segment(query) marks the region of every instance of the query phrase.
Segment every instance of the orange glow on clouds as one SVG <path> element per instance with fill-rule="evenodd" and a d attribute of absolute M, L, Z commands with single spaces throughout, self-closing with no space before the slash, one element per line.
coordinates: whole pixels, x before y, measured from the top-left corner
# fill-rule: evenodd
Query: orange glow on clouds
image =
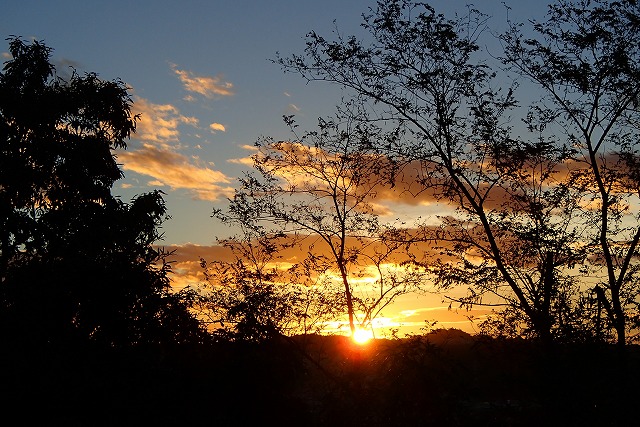
<path fill-rule="evenodd" d="M 173 143 L 178 142 L 180 135 L 178 127 L 183 124 L 195 127 L 198 127 L 198 119 L 194 117 L 190 117 L 182 115 L 176 106 L 169 104 L 155 104 L 143 98 L 135 97 L 135 102 L 132 109 L 132 113 L 140 116 L 136 124 L 136 131 L 132 138 L 149 142 L 154 142 L 166 148 L 168 143 Z"/>
<path fill-rule="evenodd" d="M 222 96 L 233 96 L 233 83 L 223 81 L 220 76 L 199 76 L 187 70 L 179 70 L 175 64 L 172 64 L 172 69 L 179 78 L 187 91 L 200 94 L 208 98 L 212 98 Z"/>
<path fill-rule="evenodd" d="M 427 332 L 433 322 L 436 322 L 435 328 L 457 328 L 469 333 L 477 333 L 477 325 L 492 311 L 485 307 L 476 307 L 470 311 L 453 307 L 449 308 L 449 301 L 443 300 L 442 294 L 430 293 L 402 295 L 381 313 L 367 324 L 367 328 L 360 328 L 359 336 L 368 337 L 388 338 L 395 335 L 402 337 L 408 334 L 421 334 Z M 172 258 L 174 262 L 171 276 L 173 288 L 178 290 L 188 286 L 196 287 L 204 281 L 203 272 L 198 259 L 214 260 L 232 262 L 234 258 L 229 249 L 219 245 L 205 245 L 187 244 L 164 247 L 169 251 L 175 250 Z M 320 333 L 351 336 L 348 321 L 345 314 L 332 320 L 326 319 L 317 324 Z M 277 267 L 285 269 L 298 262 L 300 249 L 288 249 L 283 252 Z M 359 291 L 367 291 L 371 278 L 367 276 L 358 285 Z M 364 321 L 363 313 L 356 311 L 356 325 Z M 451 293 L 452 297 L 464 297 L 464 288 Z M 425 288 L 430 285 L 426 281 Z M 473 323 L 468 317 L 473 317 Z"/>
<path fill-rule="evenodd" d="M 210 168 L 206 165 L 194 163 L 185 155 L 168 150 L 159 149 L 149 144 L 145 144 L 140 150 L 118 153 L 118 160 L 122 160 L 124 171 L 131 171 L 154 178 L 159 182 L 155 184 L 162 184 L 174 189 L 188 189 L 195 199 L 202 200 L 214 200 L 233 195 L 233 189 L 227 185 L 219 185 L 215 183 L 226 184 L 230 183 L 230 179 L 221 172 Z"/>
<path fill-rule="evenodd" d="M 215 132 L 219 131 L 226 132 L 226 129 L 224 125 L 219 123 L 211 123 L 209 126 L 210 130 L 215 133 Z"/>

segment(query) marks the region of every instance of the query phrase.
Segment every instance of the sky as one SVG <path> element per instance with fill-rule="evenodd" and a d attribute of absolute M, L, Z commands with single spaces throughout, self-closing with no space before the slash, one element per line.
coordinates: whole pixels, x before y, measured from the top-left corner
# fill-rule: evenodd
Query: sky
<path fill-rule="evenodd" d="M 247 148 L 263 135 L 282 141 L 291 136 L 281 116 L 294 114 L 301 129 L 312 130 L 318 118 L 331 115 L 343 95 L 340 88 L 319 82 L 308 84 L 298 76 L 285 73 L 271 61 L 279 51 L 283 56 L 304 52 L 304 35 L 310 31 L 331 37 L 336 28 L 343 34 L 361 34 L 362 13 L 367 13 L 376 2 L 368 0 L 251 0 L 179 1 L 3 0 L 0 15 L 0 33 L 3 39 L 13 36 L 43 41 L 54 50 L 52 57 L 59 74 L 63 75 L 73 68 L 80 72 L 95 72 L 105 80 L 120 79 L 130 87 L 135 113 L 141 114 L 136 133 L 129 142 L 127 151 L 117 153 L 126 177 L 117 183 L 113 192 L 127 201 L 136 195 L 158 189 L 163 190 L 171 219 L 163 224 L 164 240 L 160 243 L 176 250 L 176 271 L 181 274 L 180 283 L 196 282 L 199 257 L 211 258 L 219 254 L 215 239 L 227 237 L 230 231 L 210 217 L 214 208 L 224 208 L 246 166 L 240 161 L 251 153 Z M 442 326 L 471 330 L 464 314 L 449 312 L 439 296 L 405 296 L 394 305 L 393 318 L 403 311 L 408 319 L 441 319 Z M 510 19 L 520 21 L 543 17 L 546 10 L 542 2 L 508 0 Z M 502 0 L 476 0 L 475 6 L 492 17 L 488 25 L 495 29 L 503 29 L 508 15 Z M 438 0 L 429 3 L 447 16 L 465 12 L 467 0 Z M 0 50 L 3 62 L 9 58 L 6 40 Z M 433 214 L 434 206 L 423 206 L 420 214 Z M 487 45 L 490 54 L 497 46 Z"/>

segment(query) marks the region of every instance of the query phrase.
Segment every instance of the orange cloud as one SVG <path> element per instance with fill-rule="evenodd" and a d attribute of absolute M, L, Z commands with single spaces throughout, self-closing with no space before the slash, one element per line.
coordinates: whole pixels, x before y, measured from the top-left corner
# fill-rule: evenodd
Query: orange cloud
<path fill-rule="evenodd" d="M 154 104 L 143 98 L 136 98 L 132 108 L 132 113 L 140 115 L 136 128 L 136 133 L 132 136 L 136 139 L 158 143 L 165 145 L 172 142 L 177 142 L 179 138 L 179 125 L 185 124 L 193 126 L 198 126 L 198 119 L 193 117 L 188 117 L 180 114 L 179 110 L 175 106 L 168 104 Z"/>
<path fill-rule="evenodd" d="M 214 260 L 223 261 L 232 261 L 233 257 L 231 251 L 227 248 L 220 245 L 201 245 L 190 243 L 182 245 L 173 245 L 164 247 L 165 250 L 174 252 L 170 259 L 176 262 L 175 266 L 185 262 L 198 261 L 202 258 L 210 261 Z M 197 268 L 200 269 L 199 265 Z"/>
<path fill-rule="evenodd" d="M 243 165 L 248 166 L 253 166 L 254 162 L 252 156 L 246 156 L 241 158 L 229 159 L 228 158 L 227 163 Z M 244 144 L 239 147 L 244 150 L 250 151 L 254 154 L 258 152 L 258 148 L 253 145 Z"/>
<path fill-rule="evenodd" d="M 223 81 L 221 77 L 217 76 L 199 76 L 189 71 L 178 69 L 176 65 L 172 64 L 171 66 L 176 75 L 178 76 L 187 91 L 200 94 L 208 98 L 213 98 L 219 96 L 230 96 L 234 94 L 232 83 Z"/>
<path fill-rule="evenodd" d="M 365 169 L 339 172 L 331 166 L 337 158 L 335 154 L 325 150 L 290 141 L 280 141 L 269 147 L 244 146 L 240 147 L 252 153 L 248 156 L 227 160 L 228 163 L 250 166 L 254 166 L 254 155 L 260 158 L 271 156 L 270 166 L 274 167 L 277 176 L 282 179 L 283 184 L 299 188 L 307 184 L 315 186 L 321 190 L 327 184 L 325 180 L 333 174 L 343 173 L 346 180 L 351 178 L 349 174 L 358 179 L 360 189 L 354 191 L 359 194 L 368 193 L 367 203 L 374 213 L 380 216 L 397 217 L 403 208 L 421 216 L 436 214 L 452 213 L 456 206 L 444 194 L 447 183 L 444 177 L 433 175 L 425 165 L 418 161 L 408 162 L 396 171 L 394 180 L 390 175 L 392 169 L 389 159 L 372 155 L 370 165 L 364 165 Z M 510 199 L 509 192 L 500 186 L 490 186 L 486 183 L 481 183 L 477 186 L 480 192 L 489 191 L 490 195 L 483 202 L 488 209 L 505 208 L 504 203 Z M 321 174 L 324 178 L 316 179 L 308 171 L 313 172 L 318 165 L 318 161 L 325 161 L 330 167 Z"/>
<path fill-rule="evenodd" d="M 467 330 L 473 328 L 467 317 L 471 315 L 480 320 L 485 317 L 489 311 L 482 307 L 477 307 L 470 311 L 452 309 L 447 308 L 449 303 L 442 295 L 431 293 L 407 294 L 402 296 L 384 310 L 384 315 L 374 321 L 374 327 L 381 333 L 390 327 L 401 327 L 403 333 L 420 332 L 420 328 L 425 326 L 425 320 L 437 320 L 439 326 L 455 327 Z M 206 282 L 200 260 L 231 262 L 235 259 L 230 249 L 217 245 L 207 245 L 186 244 L 164 247 L 168 251 L 174 251 L 171 257 L 173 270 L 171 276 L 172 286 L 176 291 L 189 286 L 195 289 Z M 281 252 L 282 259 L 285 263 L 298 262 L 305 251 L 289 248 Z M 333 329 L 343 330 L 348 328 L 346 321 L 336 320 L 334 325 L 326 324 L 324 330 L 328 332 Z M 427 279 L 424 284 L 425 290 L 431 287 Z"/>
<path fill-rule="evenodd" d="M 204 165 L 190 163 L 189 158 L 181 154 L 165 149 L 160 149 L 150 144 L 144 144 L 142 149 L 135 151 L 118 153 L 118 158 L 123 164 L 123 169 L 151 177 L 160 183 L 173 189 L 188 189 L 195 199 L 212 201 L 232 195 L 233 189 L 229 186 L 222 186 L 217 184 L 228 184 L 231 180 L 221 172 L 212 169 Z"/>
<path fill-rule="evenodd" d="M 369 156 L 365 155 L 364 160 L 357 170 L 341 169 L 338 155 L 322 148 L 310 146 L 293 141 L 280 141 L 273 144 L 260 147 L 252 146 L 241 146 L 244 150 L 252 151 L 251 155 L 227 161 L 231 163 L 252 166 L 254 162 L 254 156 L 261 158 L 271 156 L 268 166 L 273 168 L 284 183 L 299 187 L 309 184 L 321 189 L 328 184 L 327 180 L 338 174 L 344 174 L 345 181 L 357 180 L 359 188 L 352 191 L 359 194 L 369 193 L 367 202 L 377 215 L 391 215 L 399 203 L 411 206 L 429 205 L 440 199 L 436 193 L 442 190 L 437 187 L 426 189 L 419 183 L 424 180 L 424 171 L 419 162 L 412 162 L 403 167 L 392 182 L 390 174 L 392 169 L 390 161 L 381 155 L 370 155 L 370 162 L 366 161 Z M 322 164 L 327 165 L 326 169 L 319 171 Z M 311 175 L 317 171 L 316 177 Z"/>
<path fill-rule="evenodd" d="M 187 189 L 194 199 L 212 201 L 232 195 L 233 191 L 230 186 L 221 184 L 228 184 L 232 181 L 221 172 L 211 168 L 212 164 L 206 164 L 196 157 L 188 157 L 177 152 L 180 148 L 180 126 L 185 125 L 197 127 L 199 123 L 197 118 L 182 115 L 177 107 L 170 104 L 155 104 L 145 99 L 136 97 L 131 111 L 140 117 L 137 123 L 137 127 L 134 139 L 142 141 L 142 147 L 136 150 L 118 152 L 118 159 L 122 162 L 124 171 L 132 171 L 151 178 L 148 183 L 149 186 L 166 186 L 172 189 Z"/>
<path fill-rule="evenodd" d="M 409 330 L 416 328 L 414 332 L 419 332 L 419 328 L 424 327 L 427 322 L 437 321 L 436 327 L 444 327 L 449 328 L 454 327 L 471 333 L 476 332 L 474 325 L 484 320 L 491 313 L 490 309 L 480 306 L 475 307 L 469 310 L 463 309 L 449 308 L 448 305 L 442 305 L 446 300 L 440 295 L 433 294 L 428 296 L 422 296 L 423 302 L 426 306 L 408 310 L 402 310 L 393 317 L 398 326 L 404 326 L 403 330 Z M 473 322 L 469 319 L 473 317 Z"/>
<path fill-rule="evenodd" d="M 182 289 L 188 286 L 196 287 L 205 281 L 204 273 L 200 263 L 200 259 L 224 261 L 232 261 L 233 257 L 231 251 L 227 248 L 218 245 L 204 246 L 189 243 L 184 245 L 173 245 L 164 247 L 165 250 L 173 254 L 169 257 L 172 262 L 172 272 L 170 276 L 172 283 L 172 288 L 176 290 Z"/>
<path fill-rule="evenodd" d="M 226 132 L 226 129 L 224 125 L 219 123 L 211 123 L 209 126 L 210 130 L 215 133 L 215 132 L 219 131 Z"/>

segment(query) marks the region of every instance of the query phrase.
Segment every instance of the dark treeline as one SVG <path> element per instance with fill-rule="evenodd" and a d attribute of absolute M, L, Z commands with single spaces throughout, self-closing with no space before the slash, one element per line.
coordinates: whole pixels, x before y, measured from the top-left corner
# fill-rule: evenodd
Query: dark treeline
<path fill-rule="evenodd" d="M 213 217 L 242 231 L 220 242 L 235 254 L 234 262 L 200 260 L 207 280 L 200 289 L 171 290 L 171 255 L 158 247 L 167 210 L 160 190 L 124 202 L 110 192 L 123 175 L 113 151 L 123 149 L 137 126 L 128 89 L 121 81 L 104 81 L 93 73 L 60 78 L 50 60 L 52 49 L 42 42 L 8 38 L 11 56 L 0 73 L 0 323 L 1 406 L 29 423 L 76 425 L 188 424 L 242 425 L 252 421 L 283 425 L 633 425 L 640 357 L 636 344 L 639 327 L 639 197 L 640 13 L 637 1 L 558 1 L 550 6 L 546 19 L 527 28 L 513 22 L 499 39 L 504 50 L 492 68 L 478 43 L 486 33 L 487 16 L 471 8 L 467 16 L 448 19 L 426 4 L 387 0 L 363 16 L 370 40 L 337 35 L 333 41 L 311 31 L 304 54 L 277 58 L 274 62 L 306 79 L 340 84 L 347 94 L 334 117 L 319 120 L 318 130 L 299 132 L 293 117 L 284 117 L 294 136 L 290 141 L 258 140 L 253 171 L 244 176 L 227 210 L 215 210 Z M 345 337 L 316 335 L 327 321 L 346 315 L 351 333 L 366 327 L 400 294 L 427 291 L 427 282 L 443 293 L 463 284 L 469 294 L 451 301 L 464 309 L 490 304 L 501 307 L 483 322 L 476 338 L 454 330 L 383 340 L 359 348 Z M 383 224 L 374 202 L 408 195 L 447 206 L 453 213 L 410 224 Z M 520 83 L 540 90 L 534 101 L 517 98 Z M 306 254 L 297 265 L 280 266 L 287 251 Z M 367 289 L 357 282 L 373 270 L 374 277 Z M 500 89 L 499 77 L 514 83 Z"/>
<path fill-rule="evenodd" d="M 4 348 L 1 355 L 3 388 L 1 393 L 3 413 L 26 425 L 186 425 L 194 423 L 221 426 L 232 426 L 253 424 L 291 426 L 405 426 L 409 425 L 460 426 L 601 426 L 628 426 L 636 423 L 637 382 L 640 356 L 635 346 L 623 357 L 611 348 L 577 345 L 543 348 L 529 341 L 470 337 L 456 330 L 442 330 L 423 336 L 391 340 L 378 340 L 365 347 L 355 345 L 348 337 L 311 335 L 294 338 L 293 342 L 275 340 L 259 343 L 234 342 L 192 346 L 113 349 L 64 346 L 40 348 L 25 353 L 13 347 Z M 610 381 L 622 372 L 622 381 Z"/>

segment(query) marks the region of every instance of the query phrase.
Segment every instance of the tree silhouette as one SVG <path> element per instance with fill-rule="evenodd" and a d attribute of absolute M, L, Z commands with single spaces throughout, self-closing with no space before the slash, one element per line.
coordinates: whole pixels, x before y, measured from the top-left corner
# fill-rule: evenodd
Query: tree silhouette
<path fill-rule="evenodd" d="M 199 315 L 212 329 L 213 336 L 223 340 L 253 342 L 268 341 L 280 336 L 318 332 L 324 322 L 335 319 L 341 312 L 345 297 L 324 287 L 318 287 L 308 283 L 309 277 L 302 269 L 282 264 L 283 252 L 292 249 L 292 241 L 285 235 L 265 229 L 257 225 L 251 209 L 245 209 L 242 221 L 225 217 L 227 224 L 240 227 L 242 234 L 218 241 L 234 255 L 232 261 L 201 261 L 206 281 L 200 288 L 196 306 L 199 310 Z"/>
<path fill-rule="evenodd" d="M 549 91 L 555 108 L 532 107 L 521 115 L 524 124 L 514 127 L 511 115 L 517 110 L 516 85 L 502 91 L 496 75 L 480 52 L 479 38 L 487 27 L 487 16 L 472 8 L 467 15 L 448 19 L 428 5 L 404 0 L 379 2 L 362 23 L 370 38 L 345 37 L 338 31 L 333 41 L 314 32 L 308 33 L 305 54 L 275 59 L 286 71 L 298 73 L 311 82 L 317 80 L 340 84 L 363 106 L 354 121 L 397 124 L 403 135 L 392 142 L 382 139 L 371 148 L 398 163 L 400 170 L 416 169 L 419 173 L 407 173 L 413 185 L 429 196 L 456 209 L 454 215 L 437 217 L 438 223 L 423 227 L 423 238 L 440 250 L 425 261 L 438 284 L 446 289 L 453 285 L 471 285 L 469 295 L 459 301 L 466 307 L 487 301 L 516 311 L 526 331 L 546 341 L 580 330 L 582 336 L 598 335 L 598 314 L 603 306 L 616 328 L 619 341 L 624 343 L 623 312 L 637 305 L 637 288 L 633 283 L 637 236 L 637 217 L 623 214 L 631 199 L 629 166 L 635 152 L 633 148 L 637 119 L 628 113 L 636 111 L 637 97 L 636 50 L 637 6 L 635 2 L 589 3 L 560 2 L 546 23 L 533 25 L 543 41 L 524 42 L 516 27 L 503 39 L 507 42 L 506 61 L 540 84 L 542 90 Z M 584 274 L 588 264 L 608 276 L 595 299 Z M 614 155 L 616 148 L 626 148 L 627 157 L 603 155 L 603 149 Z M 601 208 L 590 210 L 585 205 L 592 195 Z M 571 21 L 579 30 L 565 31 L 561 24 Z M 623 285 L 627 288 L 623 304 L 616 295 Z M 626 229 L 628 236 L 623 242 L 614 238 Z M 603 256 L 589 257 L 598 245 Z M 590 165 L 577 174 L 574 165 Z M 617 142 L 608 143 L 607 137 L 615 135 Z M 597 173 L 606 166 L 607 174 Z"/>
<path fill-rule="evenodd" d="M 538 115 L 553 118 L 555 128 L 572 148 L 570 174 L 573 179 L 572 190 L 579 193 L 586 207 L 581 218 L 576 219 L 584 224 L 583 244 L 589 248 L 589 274 L 594 277 L 593 284 L 598 303 L 605 312 L 609 325 L 613 327 L 619 344 L 624 346 L 628 330 L 638 325 L 633 319 L 640 303 L 638 281 L 638 244 L 640 237 L 639 215 L 632 207 L 640 197 L 638 152 L 640 79 L 640 7 L 636 1 L 560 1 L 550 6 L 546 21 L 533 23 L 534 36 L 526 39 L 518 25 L 511 23 L 510 30 L 502 36 L 505 46 L 504 62 L 515 72 L 536 84 L 544 95 L 535 110 Z"/>
<path fill-rule="evenodd" d="M 167 215 L 160 191 L 140 195 L 127 205 L 111 194 L 111 186 L 123 175 L 111 150 L 126 147 L 126 141 L 134 130 L 136 119 L 130 112 L 131 102 L 125 85 L 120 81 L 102 81 L 94 72 L 81 76 L 74 72 L 68 82 L 56 76 L 54 67 L 49 61 L 52 49 L 37 40 L 29 44 L 16 37 L 9 42 L 12 59 L 6 62 L 0 80 L 0 318 L 3 333 L 25 340 L 58 341 L 90 340 L 114 346 L 151 342 L 169 342 L 192 339 L 200 335 L 198 324 L 189 314 L 182 296 L 170 293 L 168 254 L 151 246 L 161 237 L 158 228 Z"/>
<path fill-rule="evenodd" d="M 241 180 L 241 187 L 230 202 L 228 212 L 216 211 L 214 216 L 226 223 L 255 231 L 254 248 L 270 246 L 273 252 L 288 250 L 296 255 L 292 266 L 288 267 L 288 283 L 303 285 L 306 290 L 319 288 L 327 295 L 336 295 L 335 286 L 341 287 L 341 299 L 329 297 L 327 302 L 336 308 L 344 305 L 351 334 L 359 327 L 366 328 L 381 311 L 400 295 L 418 290 L 424 272 L 413 263 L 410 255 L 406 251 L 406 230 L 380 224 L 372 202 L 393 173 L 393 166 L 385 157 L 364 152 L 360 147 L 383 135 L 370 133 L 372 129 L 364 125 L 351 126 L 349 121 L 342 123 L 320 120 L 318 131 L 297 135 L 292 117 L 285 117 L 295 138 L 291 141 L 275 141 L 270 138 L 261 139 L 255 145 L 257 152 L 252 158 L 255 171 Z M 282 246 L 277 247 L 277 237 L 283 241 Z M 332 309 L 319 310 L 324 314 Z"/>

